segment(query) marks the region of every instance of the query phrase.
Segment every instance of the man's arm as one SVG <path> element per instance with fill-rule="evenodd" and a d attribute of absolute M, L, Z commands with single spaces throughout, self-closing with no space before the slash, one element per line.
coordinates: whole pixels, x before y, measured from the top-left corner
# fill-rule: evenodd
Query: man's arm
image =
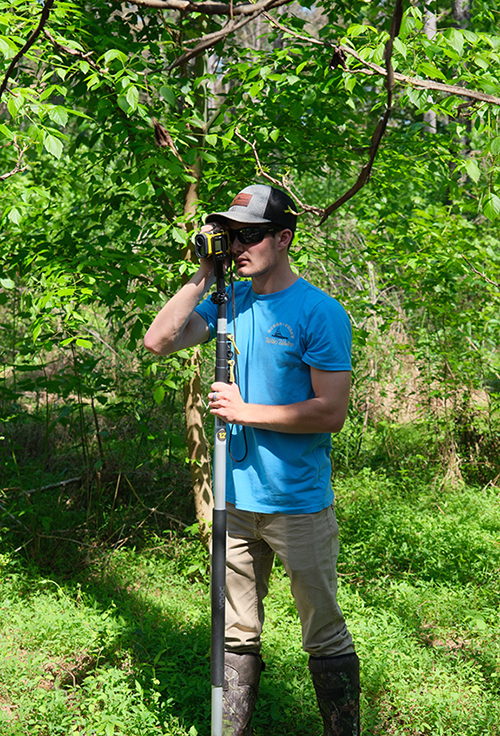
<path fill-rule="evenodd" d="M 311 367 L 311 376 L 314 398 L 304 401 L 286 405 L 266 405 L 245 403 L 242 399 L 237 385 L 218 382 L 211 385 L 212 392 L 209 396 L 211 413 L 222 418 L 225 422 L 286 433 L 315 433 L 320 432 L 335 433 L 341 430 L 347 415 L 351 377 L 351 371 L 324 371 Z"/>
<path fill-rule="evenodd" d="M 176 351 L 199 344 L 207 340 L 209 336 L 208 326 L 204 319 L 193 311 L 214 283 L 213 263 L 208 260 L 203 260 L 198 271 L 164 306 L 157 315 L 144 337 L 144 345 L 149 351 L 158 355 L 167 355 Z"/>

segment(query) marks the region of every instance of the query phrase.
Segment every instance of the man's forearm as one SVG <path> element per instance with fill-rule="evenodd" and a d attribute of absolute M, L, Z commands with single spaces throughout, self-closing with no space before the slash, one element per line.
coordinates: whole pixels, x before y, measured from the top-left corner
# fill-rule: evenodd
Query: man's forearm
<path fill-rule="evenodd" d="M 166 355 L 186 347 L 196 344 L 200 341 L 200 335 L 192 329 L 190 322 L 195 308 L 214 283 L 213 271 L 206 267 L 201 267 L 191 279 L 164 306 L 157 315 L 147 332 L 144 339 L 144 344 L 147 349 L 155 354 Z"/>
<path fill-rule="evenodd" d="M 246 404 L 239 418 L 235 423 L 256 428 L 286 433 L 335 433 L 341 430 L 345 420 L 345 415 L 343 411 L 333 409 L 325 404 L 318 398 L 314 398 L 304 401 L 286 405 L 272 405 Z"/>
<path fill-rule="evenodd" d="M 312 377 L 317 389 L 317 396 L 300 402 L 283 405 L 269 405 L 246 403 L 242 398 L 238 385 L 219 382 L 212 384 L 209 400 L 211 413 L 229 423 L 285 433 L 335 433 L 341 430 L 347 414 L 349 400 L 350 372 L 345 371 L 332 374 L 316 371 Z M 324 380 L 331 390 L 325 390 Z"/>

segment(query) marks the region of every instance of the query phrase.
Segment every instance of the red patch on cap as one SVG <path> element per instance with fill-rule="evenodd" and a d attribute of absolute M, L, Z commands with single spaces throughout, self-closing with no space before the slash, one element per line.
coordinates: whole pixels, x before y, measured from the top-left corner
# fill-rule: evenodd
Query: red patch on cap
<path fill-rule="evenodd" d="M 239 193 L 232 202 L 230 206 L 238 206 L 247 207 L 252 199 L 252 195 L 247 193 Z"/>

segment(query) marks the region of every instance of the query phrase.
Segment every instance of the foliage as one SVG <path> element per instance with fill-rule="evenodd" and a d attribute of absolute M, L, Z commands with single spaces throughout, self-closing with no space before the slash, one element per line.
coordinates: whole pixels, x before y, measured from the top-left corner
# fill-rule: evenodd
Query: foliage
<path fill-rule="evenodd" d="M 336 481 L 337 510 L 341 533 L 339 600 L 354 636 L 362 667 L 362 717 L 366 736 L 458 733 L 469 736 L 498 734 L 500 662 L 498 644 L 499 611 L 498 490 L 462 486 L 459 492 L 435 486 L 388 467 L 387 471 L 362 469 Z M 70 576 L 24 564 L 2 545 L 0 693 L 0 731 L 7 733 L 78 733 L 204 735 L 209 733 L 209 589 L 205 550 L 190 530 L 182 534 L 159 533 L 149 521 L 142 539 L 138 533 L 129 546 L 107 552 L 94 549 L 84 566 Z M 301 649 L 300 628 L 285 572 L 278 561 L 267 600 L 263 655 L 266 663 L 255 719 L 255 733 L 294 734 L 316 731 L 320 726 L 305 656 Z M 195 561 L 206 564 L 193 573 Z"/>
<path fill-rule="evenodd" d="M 175 67 L 176 60 L 196 36 L 206 36 L 222 26 L 218 16 L 184 17 L 146 7 L 121 10 L 96 0 L 83 8 L 68 1 L 52 9 L 42 34 L 17 63 L 3 94 L 1 166 L 10 174 L 21 149 L 26 169 L 2 181 L 2 288 L 5 378 L 13 399 L 29 390 L 41 391 L 48 382 L 51 395 L 89 397 L 122 390 L 106 368 L 113 359 L 124 360 L 123 350 L 136 353 L 138 371 L 151 370 L 151 362 L 136 349 L 158 303 L 177 289 L 188 266 L 181 255 L 192 215 L 184 215 L 185 191 L 199 179 L 198 223 L 207 209 L 225 202 L 256 173 L 255 151 L 263 164 L 257 175 L 286 176 L 306 204 L 325 207 L 356 180 L 386 96 L 383 74 L 369 74 L 382 60 L 392 8 L 365 3 L 327 5 L 314 18 L 307 4 L 286 7 L 244 45 L 242 31 L 226 38 L 210 57 L 201 55 Z M 371 181 L 344 211 L 318 228 L 306 215 L 297 246 L 297 263 L 318 255 L 325 272 L 337 271 L 327 286 L 340 295 L 354 318 L 359 351 L 365 350 L 367 332 L 374 342 L 395 323 L 401 323 L 428 391 L 452 392 L 494 380 L 497 372 L 497 292 L 469 268 L 471 264 L 498 282 L 498 258 L 493 245 L 498 235 L 498 106 L 486 100 L 497 96 L 498 38 L 494 8 L 475 4 L 469 26 L 458 28 L 449 7 L 428 5 L 428 11 L 440 12 L 439 32 L 431 39 L 423 31 L 426 13 L 416 5 L 407 5 L 391 61 L 399 79 L 390 127 L 378 153 Z M 4 2 L 3 73 L 40 19 L 38 3 L 22 2 L 15 12 Z M 151 387 L 158 402 L 179 386 L 182 365 L 173 361 Z M 82 368 L 33 379 L 28 367 L 47 372 L 61 361 Z M 465 109 L 460 84 L 486 96 Z M 430 111 L 437 116 L 436 134 L 426 133 L 422 116 Z M 332 63 L 332 46 L 343 49 L 343 63 Z M 433 88 L 434 81 L 453 85 L 454 93 Z M 417 88 L 409 79 L 425 79 L 429 88 Z M 94 383 L 82 382 L 83 365 Z M 20 370 L 28 380 L 18 383 Z"/>
<path fill-rule="evenodd" d="M 354 387 L 348 422 L 333 446 L 338 517 L 341 523 L 340 599 L 362 659 L 364 732 L 371 735 L 498 734 L 499 620 L 498 480 L 500 472 L 498 312 L 500 197 L 499 65 L 498 4 L 476 1 L 460 19 L 454 2 L 407 3 L 391 59 L 396 78 L 389 125 L 377 150 L 370 182 L 320 225 L 321 212 L 351 187 L 368 159 L 373 133 L 388 102 L 383 59 L 394 7 L 370 2 L 286 3 L 228 34 L 238 2 L 225 15 L 183 12 L 131 4 L 0 1 L 0 185 L 2 189 L 0 247 L 0 560 L 1 564 L 0 731 L 7 734 L 206 734 L 209 695 L 207 551 L 198 543 L 185 456 L 182 387 L 189 375 L 189 351 L 157 361 L 141 350 L 141 338 L 154 313 L 194 267 L 186 258 L 191 230 L 251 180 L 277 181 L 295 194 L 302 221 L 292 252 L 294 267 L 345 304 L 354 325 Z M 255 735 L 314 732 L 318 723 L 294 608 L 281 566 L 277 564 L 267 607 L 265 654 L 267 666 L 255 721 Z M 202 352 L 205 387 L 211 378 L 212 353 Z M 424 22 L 434 12 L 439 32 L 427 36 Z M 203 49 L 199 41 L 220 34 Z"/>

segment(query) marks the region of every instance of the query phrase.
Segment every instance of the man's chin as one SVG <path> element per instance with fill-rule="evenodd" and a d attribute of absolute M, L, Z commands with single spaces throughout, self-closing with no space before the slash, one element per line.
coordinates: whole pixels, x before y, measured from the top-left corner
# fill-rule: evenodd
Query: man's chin
<path fill-rule="evenodd" d="M 250 275 L 249 273 L 245 273 L 245 270 L 248 270 L 248 266 L 247 262 L 242 264 L 235 264 L 235 267 L 238 275 L 244 276 L 246 275 Z"/>

